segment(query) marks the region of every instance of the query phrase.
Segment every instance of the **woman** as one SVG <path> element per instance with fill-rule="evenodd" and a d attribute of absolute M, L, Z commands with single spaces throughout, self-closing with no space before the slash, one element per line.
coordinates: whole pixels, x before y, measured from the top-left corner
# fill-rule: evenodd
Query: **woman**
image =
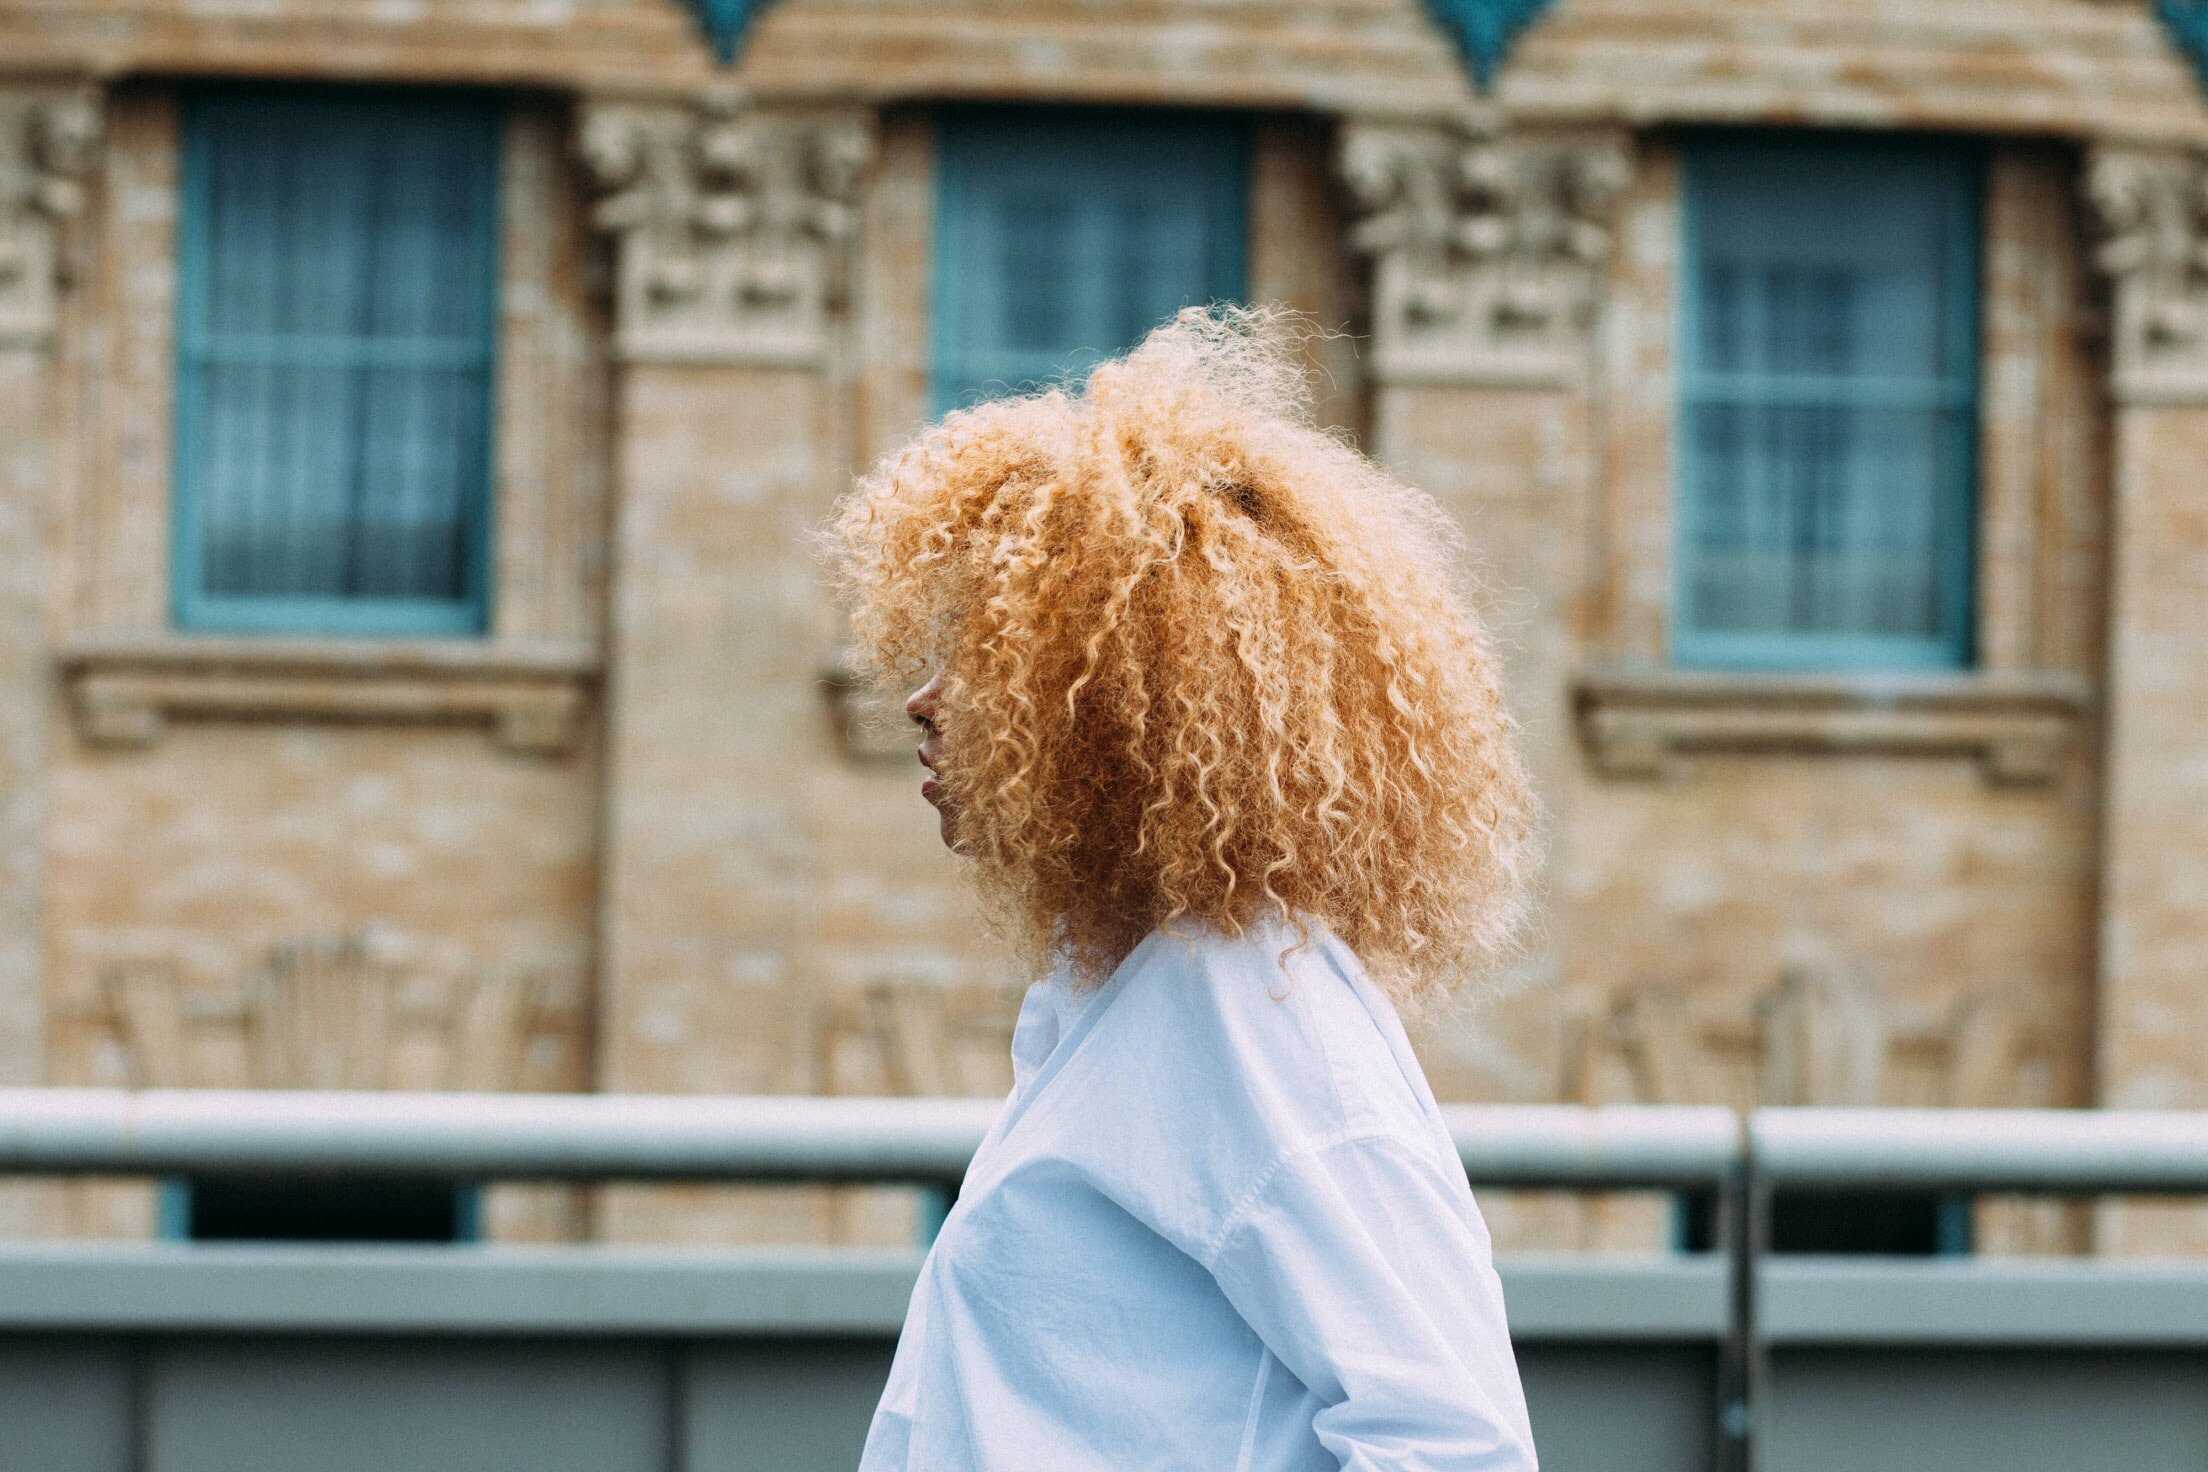
<path fill-rule="evenodd" d="M 1517 920 L 1532 808 L 1485 638 L 1453 576 L 1450 528 L 1433 504 L 1314 426 L 1290 335 L 1264 313 L 1188 311 L 1082 385 L 951 414 L 856 487 L 835 521 L 861 657 L 878 672 L 928 676 L 908 702 L 943 831 L 1003 929 L 1047 977 L 1028 990 L 1012 1042 L 1016 1083 L 922 1269 L 862 1469 L 1532 1469 L 1535 1457 L 1483 1222 L 1398 1014 L 1436 998 L 1495 957 Z"/>

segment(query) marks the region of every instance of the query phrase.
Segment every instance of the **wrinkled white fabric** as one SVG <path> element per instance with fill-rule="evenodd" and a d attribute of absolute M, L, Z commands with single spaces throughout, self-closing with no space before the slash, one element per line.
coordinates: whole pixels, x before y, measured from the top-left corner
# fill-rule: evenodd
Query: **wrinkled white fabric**
<path fill-rule="evenodd" d="M 1076 997 L 1055 977 L 1030 987 L 1012 1040 L 1016 1082 L 924 1264 L 861 1463 L 862 1472 L 1304 1471 L 1527 1472 L 1537 1465 L 1486 1230 L 1432 1095 L 1392 1007 L 1340 942 L 1315 924 L 1305 950 L 1287 926 L 1265 925 L 1237 940 L 1208 929 L 1151 934 L 1096 992 Z"/>

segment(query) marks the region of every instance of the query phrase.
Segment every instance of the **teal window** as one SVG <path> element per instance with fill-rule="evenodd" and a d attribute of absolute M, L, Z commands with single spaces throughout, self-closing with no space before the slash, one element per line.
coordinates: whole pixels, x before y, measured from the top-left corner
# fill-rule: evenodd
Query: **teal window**
<path fill-rule="evenodd" d="M 173 609 L 179 627 L 211 631 L 408 636 L 474 634 L 485 629 L 496 295 L 498 111 L 475 97 L 302 90 L 209 93 L 188 98 L 184 114 L 177 333 Z"/>
<path fill-rule="evenodd" d="M 1245 291 L 1248 132 L 1238 121 L 1210 117 L 979 109 L 946 114 L 941 121 L 932 344 L 934 401 L 938 412 L 1057 378 L 1133 345 L 1150 328 L 1183 306 L 1241 298 Z"/>
<path fill-rule="evenodd" d="M 1810 139 L 1791 141 L 1740 138 L 1697 141 L 1686 152 L 1686 223 L 1679 338 L 1680 418 L 1677 446 L 1674 658 L 1686 665 L 1834 669 L 1960 667 L 1971 661 L 1974 446 L 1977 420 L 1979 160 L 1966 146 Z"/>

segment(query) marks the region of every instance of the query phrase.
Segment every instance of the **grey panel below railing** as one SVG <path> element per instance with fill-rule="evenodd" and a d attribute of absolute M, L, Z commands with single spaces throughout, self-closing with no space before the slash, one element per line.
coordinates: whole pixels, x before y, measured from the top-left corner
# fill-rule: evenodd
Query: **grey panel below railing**
<path fill-rule="evenodd" d="M 709 1252 L 630 1248 L 444 1248 L 18 1244 L 0 1250 L 0 1472 L 627 1472 L 627 1468 L 804 1471 L 851 1468 L 885 1375 L 919 1254 L 830 1250 Z M 1722 1263 L 1696 1259 L 1602 1262 L 1554 1258 L 1503 1267 L 1529 1398 L 1554 1466 L 1597 1472 L 1684 1472 L 1707 1467 L 1718 1348 L 1726 1327 Z"/>
<path fill-rule="evenodd" d="M 594 1472 L 851 1468 L 885 1374 L 918 1254 L 806 1250 L 715 1252 L 633 1248 L 352 1248 L 24 1244 L 0 1248 L 0 1472 Z M 1923 1467 L 1948 1472 L 2069 1472 L 2091 1464 L 2149 1470 L 2208 1467 L 2208 1267 L 2067 1261 L 1939 1263 L 1792 1260 L 1767 1263 L 1761 1283 L 1771 1347 L 1764 1472 Z M 1718 1351 L 1727 1328 L 1724 1263 L 1712 1258 L 1608 1259 L 1507 1259 L 1499 1266 L 1547 1472 L 1699 1472 L 1714 1465 Z"/>

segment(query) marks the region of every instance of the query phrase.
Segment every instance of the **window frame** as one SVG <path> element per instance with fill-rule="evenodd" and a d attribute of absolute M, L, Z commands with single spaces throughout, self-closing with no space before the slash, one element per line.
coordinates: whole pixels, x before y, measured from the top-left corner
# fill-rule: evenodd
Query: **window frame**
<path fill-rule="evenodd" d="M 1669 664 L 1677 668 L 1705 670 L 1856 673 L 1969 671 L 1978 663 L 1977 592 L 1985 314 L 1987 151 L 1977 140 L 1941 136 L 1891 137 L 1790 130 L 1697 130 L 1681 136 L 1679 155 L 1679 248 L 1674 299 L 1670 537 L 1673 541 L 1666 621 Z M 1957 346 L 1957 365 L 1946 389 L 1959 415 L 1945 445 L 1954 489 L 1936 549 L 1941 632 L 1923 637 L 1765 630 L 1738 632 L 1695 629 L 1689 617 L 1697 512 L 1692 416 L 1706 390 L 1698 366 L 1703 233 L 1697 177 L 1713 154 L 1812 156 L 1824 154 L 1938 156 L 1953 161 L 1959 186 L 1944 198 L 1957 253 L 1945 265 L 1956 274 L 1944 327 Z"/>
<path fill-rule="evenodd" d="M 172 423 L 169 561 L 169 624 L 179 632 L 200 634 L 482 638 L 491 633 L 501 387 L 505 105 L 497 96 L 475 90 L 274 84 L 193 88 L 180 92 L 175 304 L 172 321 Z M 482 133 L 476 159 L 485 206 L 483 228 L 473 245 L 479 289 L 486 304 L 479 347 L 484 374 L 480 461 L 462 510 L 461 598 L 209 593 L 203 586 L 205 563 L 196 468 L 204 398 L 199 378 L 210 289 L 210 130 L 227 109 L 295 110 L 305 118 L 337 98 L 357 106 L 400 107 L 432 102 L 461 116 L 472 114 Z"/>
<path fill-rule="evenodd" d="M 962 405 L 948 389 L 974 381 L 970 373 L 944 371 L 971 353 L 955 336 L 969 300 L 970 284 L 952 264 L 962 256 L 967 223 L 954 203 L 966 185 L 970 158 L 965 140 L 986 139 L 1015 151 L 1091 127 L 1101 133 L 1115 125 L 1143 128 L 1164 136 L 1181 129 L 1189 138 L 1227 145 L 1201 162 L 1206 169 L 1214 169 L 1236 207 L 1219 213 L 1206 272 L 1217 282 L 1231 279 L 1235 290 L 1213 294 L 1212 300 L 1243 300 L 1249 287 L 1254 130 L 1247 115 L 1190 109 L 1119 109 L 1077 106 L 970 105 L 942 109 L 936 114 L 928 353 L 928 404 L 936 417 Z M 1086 370 L 1078 355 L 1085 352 L 1100 358 L 1132 344 L 1078 350 L 1054 372 L 1017 380 L 986 379 L 1016 393 Z"/>

